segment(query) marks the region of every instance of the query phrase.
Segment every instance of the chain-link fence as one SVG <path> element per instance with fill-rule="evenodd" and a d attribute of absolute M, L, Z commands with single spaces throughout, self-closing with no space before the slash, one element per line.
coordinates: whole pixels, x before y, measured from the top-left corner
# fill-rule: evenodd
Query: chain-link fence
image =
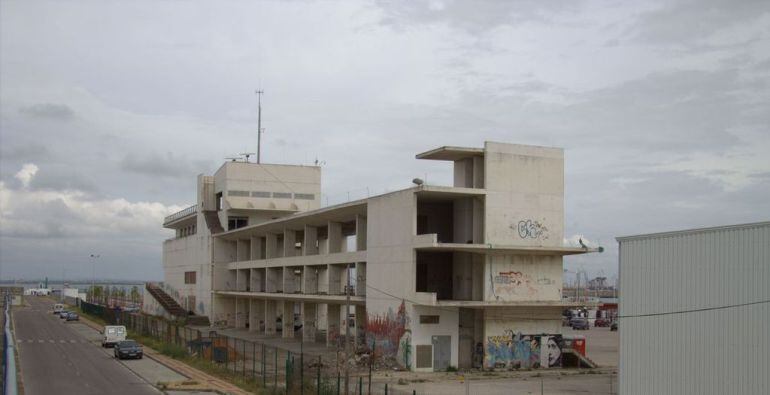
<path fill-rule="evenodd" d="M 252 341 L 225 335 L 212 330 L 204 331 L 188 327 L 180 323 L 139 313 L 127 312 L 81 301 L 80 308 L 85 313 L 100 317 L 110 325 L 125 325 L 128 330 L 138 335 L 150 337 L 168 347 L 167 351 L 181 353 L 187 356 L 207 361 L 232 377 L 239 377 L 245 382 L 254 384 L 272 393 L 335 395 L 344 394 L 346 387 L 349 394 L 391 394 L 396 393 L 384 383 L 374 383 L 371 379 L 371 350 L 359 346 L 355 355 L 346 359 L 342 353 L 313 354 L 303 351 L 299 353 L 257 341 Z M 413 394 L 413 389 L 406 392 L 401 388 L 399 393 Z M 345 360 L 349 365 L 346 372 Z"/>

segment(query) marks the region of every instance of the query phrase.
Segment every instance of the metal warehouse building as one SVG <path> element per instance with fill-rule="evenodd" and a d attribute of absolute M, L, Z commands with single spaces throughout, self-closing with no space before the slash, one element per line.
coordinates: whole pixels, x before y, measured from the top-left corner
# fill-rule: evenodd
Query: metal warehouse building
<path fill-rule="evenodd" d="M 622 394 L 767 394 L 770 389 L 770 233 L 770 222 L 748 224 L 624 237 L 619 237 L 620 276 L 622 295 L 620 302 L 620 389 Z"/>

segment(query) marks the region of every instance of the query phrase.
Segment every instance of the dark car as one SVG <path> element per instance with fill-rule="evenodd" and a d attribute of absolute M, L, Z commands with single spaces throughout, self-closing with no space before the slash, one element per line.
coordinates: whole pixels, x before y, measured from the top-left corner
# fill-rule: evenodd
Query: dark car
<path fill-rule="evenodd" d="M 610 321 L 604 318 L 597 318 L 594 323 L 595 325 L 595 327 L 605 327 L 610 326 Z"/>
<path fill-rule="evenodd" d="M 73 312 L 69 312 L 66 317 L 66 321 L 79 321 L 79 315 Z"/>
<path fill-rule="evenodd" d="M 610 326 L 610 330 L 613 331 L 617 331 L 618 329 L 618 322 L 614 320 Z"/>
<path fill-rule="evenodd" d="M 59 313 L 59 318 L 64 319 L 66 319 L 68 315 L 71 312 L 64 310 Z"/>
<path fill-rule="evenodd" d="M 589 321 L 585 318 L 574 318 L 570 321 L 570 325 L 573 330 L 586 330 L 590 329 Z"/>
<path fill-rule="evenodd" d="M 119 359 L 132 358 L 141 359 L 143 356 L 143 350 L 141 345 L 136 342 L 132 340 L 124 340 L 115 344 L 114 349 L 114 356 Z"/>

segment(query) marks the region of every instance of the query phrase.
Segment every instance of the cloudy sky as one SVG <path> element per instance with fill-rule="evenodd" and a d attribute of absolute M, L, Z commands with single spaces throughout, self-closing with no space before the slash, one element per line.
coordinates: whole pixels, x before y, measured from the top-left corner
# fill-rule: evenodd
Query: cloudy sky
<path fill-rule="evenodd" d="M 323 180 L 324 204 L 410 186 L 413 176 L 427 177 L 432 184 L 451 183 L 449 164 L 414 160 L 414 154 L 441 145 L 481 146 L 485 140 L 564 147 L 566 160 L 566 242 L 582 237 L 607 248 L 605 254 L 567 259 L 567 268 L 612 278 L 617 272 L 616 236 L 677 229 L 768 220 L 770 216 L 770 6 L 767 1 L 552 1 L 415 1 L 194 3 L 188 2 L 71 2 L 0 1 L 0 277 L 4 279 L 43 276 L 91 277 L 90 253 L 101 254 L 97 275 L 136 279 L 161 279 L 161 242 L 171 234 L 160 226 L 163 216 L 194 203 L 196 173 L 212 173 L 227 156 L 256 149 L 256 88 L 263 88 L 264 162 L 310 164 L 316 159 L 324 161 Z"/>

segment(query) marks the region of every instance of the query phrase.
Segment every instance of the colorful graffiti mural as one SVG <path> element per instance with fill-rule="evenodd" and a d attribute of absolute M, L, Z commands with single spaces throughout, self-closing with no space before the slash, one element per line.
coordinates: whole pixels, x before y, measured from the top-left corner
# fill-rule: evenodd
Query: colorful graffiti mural
<path fill-rule="evenodd" d="M 563 343 L 561 335 L 526 335 L 519 332 L 515 334 L 509 330 L 501 336 L 488 336 L 485 360 L 485 368 L 502 368 L 509 369 L 551 367 L 560 367 L 562 361 L 561 356 Z"/>
<path fill-rule="evenodd" d="M 391 307 L 386 314 L 376 315 L 368 315 L 366 324 L 367 332 L 367 344 L 375 344 L 375 350 L 376 356 L 386 359 L 390 358 L 395 360 L 396 363 L 403 368 L 410 369 L 412 349 L 411 340 L 411 331 L 409 327 L 409 320 L 404 302 L 402 302 L 395 314 Z"/>

